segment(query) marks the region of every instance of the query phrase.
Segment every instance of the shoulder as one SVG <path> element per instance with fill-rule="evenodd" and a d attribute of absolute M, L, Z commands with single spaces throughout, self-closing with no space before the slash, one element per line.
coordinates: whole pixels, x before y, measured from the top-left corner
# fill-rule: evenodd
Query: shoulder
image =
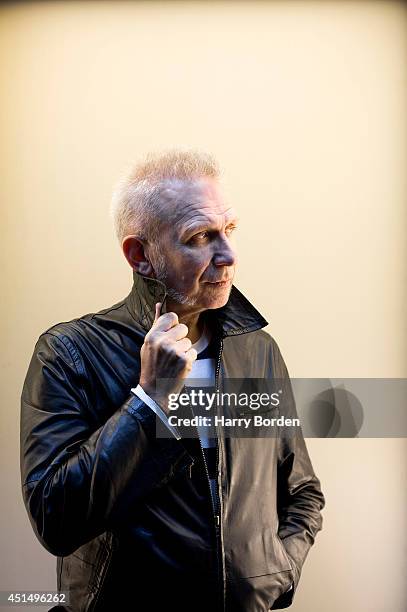
<path fill-rule="evenodd" d="M 273 346 L 278 344 L 275 341 L 274 337 L 263 329 L 259 329 L 248 333 L 227 336 L 223 341 L 234 345 L 239 346 L 247 350 L 255 349 L 260 350 L 272 350 Z"/>
<path fill-rule="evenodd" d="M 98 341 L 106 340 L 108 336 L 112 336 L 122 335 L 128 327 L 129 319 L 134 322 L 127 307 L 126 299 L 116 303 L 109 307 L 94 312 L 90 312 L 66 321 L 59 322 L 52 325 L 40 333 L 36 342 L 36 350 L 45 349 L 49 348 L 54 351 L 62 353 L 69 354 L 78 366 L 80 349 L 85 346 L 89 346 L 89 343 L 97 345 Z"/>
<path fill-rule="evenodd" d="M 59 322 L 52 325 L 40 334 L 40 338 L 45 335 L 53 336 L 60 339 L 69 338 L 74 339 L 79 336 L 84 334 L 89 333 L 99 327 L 106 329 L 115 322 L 123 322 L 129 315 L 125 299 L 109 307 L 94 312 L 90 312 L 66 321 Z"/>
<path fill-rule="evenodd" d="M 243 334 L 232 336 L 228 336 L 224 341 L 225 345 L 231 351 L 240 356 L 247 355 L 262 361 L 271 366 L 275 376 L 284 378 L 287 374 L 287 369 L 279 345 L 274 336 L 267 332 L 263 328 L 255 331 Z"/>
<path fill-rule="evenodd" d="M 263 330 L 259 330 L 258 332 L 261 339 L 257 340 L 260 342 L 263 342 L 267 347 L 271 355 L 273 366 L 273 371 L 278 378 L 279 376 L 284 377 L 286 374 L 286 367 L 279 345 L 274 337 L 267 332 Z"/>

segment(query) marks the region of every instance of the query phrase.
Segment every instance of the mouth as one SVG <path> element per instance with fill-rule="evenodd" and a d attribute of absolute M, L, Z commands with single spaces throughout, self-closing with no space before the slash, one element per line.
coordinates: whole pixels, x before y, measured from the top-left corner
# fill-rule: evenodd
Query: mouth
<path fill-rule="evenodd" d="M 228 280 L 213 282 L 209 282 L 206 284 L 210 284 L 217 287 L 225 287 L 231 284 L 232 280 L 233 279 L 226 279 Z"/>

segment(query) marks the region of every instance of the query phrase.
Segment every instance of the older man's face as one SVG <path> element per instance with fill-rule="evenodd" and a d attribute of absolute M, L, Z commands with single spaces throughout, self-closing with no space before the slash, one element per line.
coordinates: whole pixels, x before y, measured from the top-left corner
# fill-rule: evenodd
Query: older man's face
<path fill-rule="evenodd" d="M 191 182 L 176 180 L 169 182 L 163 196 L 163 213 L 161 217 L 164 228 L 159 241 L 159 256 L 155 271 L 156 277 L 164 282 L 167 288 L 168 297 L 177 305 L 177 312 L 199 311 L 222 307 L 228 301 L 236 266 L 236 255 L 233 244 L 233 233 L 237 225 L 236 211 L 223 200 L 218 183 L 214 179 L 204 178 Z"/>

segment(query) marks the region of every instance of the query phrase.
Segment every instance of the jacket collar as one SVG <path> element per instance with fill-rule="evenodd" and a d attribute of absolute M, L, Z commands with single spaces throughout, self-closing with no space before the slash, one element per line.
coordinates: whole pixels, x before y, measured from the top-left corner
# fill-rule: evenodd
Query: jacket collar
<path fill-rule="evenodd" d="M 205 311 L 206 316 L 218 330 L 222 337 L 241 334 L 251 332 L 266 326 L 268 322 L 238 289 L 233 284 L 228 301 L 222 308 Z M 166 288 L 163 282 L 139 274 L 133 269 L 133 287 L 126 299 L 132 316 L 139 322 L 146 332 L 151 328 L 154 320 L 156 302 L 164 302 L 160 313 L 166 313 Z"/>

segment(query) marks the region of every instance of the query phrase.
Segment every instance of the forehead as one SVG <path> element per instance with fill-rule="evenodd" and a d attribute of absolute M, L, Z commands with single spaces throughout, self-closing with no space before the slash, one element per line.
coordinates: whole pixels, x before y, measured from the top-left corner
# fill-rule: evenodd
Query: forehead
<path fill-rule="evenodd" d="M 162 209 L 161 219 L 169 228 L 177 233 L 185 231 L 197 225 L 205 224 L 220 225 L 236 218 L 236 212 L 225 199 L 219 184 L 216 180 L 208 178 L 202 178 L 191 181 L 172 179 L 167 181 L 163 190 L 161 199 Z"/>

